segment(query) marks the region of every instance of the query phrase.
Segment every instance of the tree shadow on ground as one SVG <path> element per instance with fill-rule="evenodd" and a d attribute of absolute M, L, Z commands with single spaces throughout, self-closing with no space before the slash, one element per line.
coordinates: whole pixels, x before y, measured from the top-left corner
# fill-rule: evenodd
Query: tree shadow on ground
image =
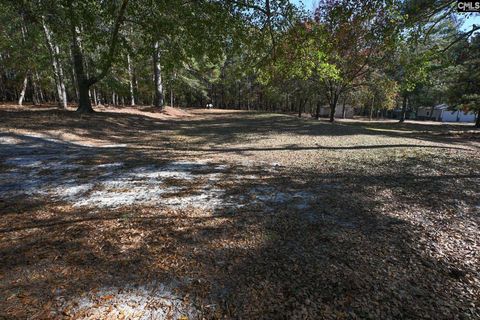
<path fill-rule="evenodd" d="M 215 261 L 226 261 L 224 277 L 216 280 L 221 284 L 225 310 L 233 318 L 394 318 L 425 318 L 448 319 L 458 317 L 473 318 L 479 315 L 480 309 L 475 300 L 479 269 L 478 258 L 472 258 L 473 248 L 457 246 L 459 237 L 466 243 L 478 241 L 478 211 L 471 210 L 480 204 L 472 194 L 478 194 L 479 172 L 441 177 L 422 176 L 412 170 L 418 163 L 408 161 L 399 164 L 400 172 L 391 172 L 375 176 L 362 172 L 336 173 L 332 176 L 304 171 L 301 178 L 287 181 L 288 189 L 308 190 L 315 195 L 310 208 L 297 208 L 287 203 L 275 206 L 274 212 L 252 210 L 248 215 L 251 227 L 261 225 L 264 237 L 260 245 L 253 250 L 241 253 L 240 262 L 236 250 L 225 249 L 218 252 Z M 285 189 L 285 184 L 272 181 L 263 182 Z M 441 242 L 457 243 L 456 247 L 442 247 Z M 451 197 L 452 190 L 457 190 L 455 197 Z M 465 208 L 457 206 L 462 202 Z"/>
<path fill-rule="evenodd" d="M 49 186 L 44 180 L 37 184 L 21 184 L 25 197 L 5 197 L 5 190 L 20 190 L 4 179 L 0 207 L 0 293 L 0 318 L 45 318 L 74 316 L 80 298 L 90 300 L 92 309 L 119 302 L 112 295 L 127 291 L 129 287 L 154 287 L 165 283 L 174 298 L 192 306 L 206 318 L 262 318 L 266 319 L 305 318 L 429 318 L 443 319 L 480 317 L 478 302 L 479 278 L 478 244 L 480 168 L 471 159 L 432 154 L 425 157 L 414 156 L 374 162 L 366 167 L 337 167 L 322 171 L 310 168 L 294 171 L 283 166 L 270 170 L 259 164 L 231 165 L 217 185 L 223 188 L 219 206 L 208 210 L 191 207 L 181 208 L 135 204 L 113 208 L 90 206 L 73 207 L 70 202 L 34 193 Z M 200 139 L 192 147 L 211 143 L 228 144 L 239 140 L 245 132 L 263 133 L 296 132 L 303 134 L 329 136 L 333 125 L 322 123 L 301 128 L 298 121 L 280 119 L 273 126 L 268 115 L 265 120 L 233 118 L 224 119 L 159 121 L 146 118 L 137 119 L 118 115 L 99 115 L 83 120 L 60 112 L 60 117 L 27 123 L 33 113 L 23 113 L 25 129 L 35 131 L 77 129 L 83 138 L 101 137 L 108 144 L 133 143 L 131 147 L 85 146 L 57 138 L 52 140 L 22 134 L 8 133 L 1 134 L 0 157 L 19 160 L 0 162 L 0 174 L 24 170 L 28 174 L 40 164 L 51 163 L 59 172 L 43 175 L 57 178 L 60 185 L 75 183 L 66 174 L 75 168 L 66 166 L 73 163 L 83 165 L 75 179 L 108 181 L 108 176 L 102 179 L 95 170 L 89 171 L 87 167 L 124 162 L 123 176 L 152 164 L 159 166 L 186 157 L 173 150 L 178 146 L 173 137 L 162 140 L 173 145 L 162 148 L 144 146 L 143 135 L 153 142 L 164 135 L 166 130 Z M 367 129 L 346 125 L 337 125 L 348 134 L 369 134 Z M 13 122 L 1 125 L 13 129 Z M 230 123 L 233 132 L 226 132 Z M 120 301 L 131 304 L 137 300 Z"/>
<path fill-rule="evenodd" d="M 20 205 L 17 199 L 6 199 L 1 209 L 3 224 L 0 232 L 1 286 L 4 297 L 0 305 L 4 317 L 54 316 L 53 311 L 64 310 L 69 303 L 82 297 L 93 301 L 90 306 L 108 304 L 112 294 L 126 291 L 129 287 L 150 287 L 163 283 L 175 290 L 176 299 L 187 300 L 205 317 L 256 318 L 423 318 L 449 319 L 461 315 L 469 319 L 479 315 L 475 299 L 479 268 L 462 248 L 447 248 L 442 259 L 431 247 L 440 248 L 439 226 L 467 241 L 478 240 L 478 230 L 451 229 L 442 223 L 452 216 L 453 203 L 445 196 L 458 189 L 454 201 L 466 201 L 469 208 L 475 205 L 471 194 L 478 193 L 479 169 L 465 174 L 445 172 L 437 177 L 419 173 L 415 168 L 428 166 L 431 170 L 442 169 L 441 164 L 424 159 L 409 159 L 398 163 L 393 169 L 386 162 L 379 167 L 391 169 L 375 174 L 337 170 L 329 174 L 310 171 L 290 172 L 287 167 L 267 174 L 264 169 L 238 166 L 222 182 L 227 190 L 222 204 L 212 212 L 193 208 L 178 209 L 132 205 L 113 209 L 75 208 L 64 202 L 32 197 L 27 204 Z M 478 222 L 478 215 L 464 213 L 455 217 L 455 222 L 463 226 Z M 227 206 L 232 196 L 248 198 L 240 207 Z M 294 195 L 286 201 L 278 201 L 281 196 L 303 192 L 300 200 Z M 105 160 L 109 162 L 118 161 L 118 153 Z M 251 174 L 264 174 L 262 179 L 250 179 Z M 459 168 L 467 168 L 469 163 L 456 163 Z M 95 292 L 109 293 L 94 298 Z"/>
<path fill-rule="evenodd" d="M 8 130 L 18 128 L 49 134 L 53 137 L 58 137 L 58 133 L 68 127 L 68 133 L 73 136 L 79 141 L 92 141 L 149 146 L 159 146 L 167 148 L 180 147 L 184 149 L 211 146 L 222 146 L 237 143 L 250 143 L 276 134 L 317 137 L 337 137 L 359 135 L 367 135 L 403 138 L 409 138 L 412 145 L 417 141 L 424 141 L 455 144 L 464 142 L 461 136 L 450 134 L 450 130 L 465 130 L 466 126 L 448 125 L 428 125 L 408 123 L 403 124 L 389 123 L 350 122 L 330 123 L 308 119 L 301 119 L 287 115 L 255 112 L 211 113 L 206 117 L 199 116 L 167 120 L 162 118 L 156 118 L 154 113 L 146 113 L 135 115 L 124 113 L 103 111 L 90 115 L 80 115 L 74 112 L 62 110 L 54 110 L 10 111 L 0 110 L 0 116 L 3 120 L 1 126 Z M 174 139 L 178 135 L 191 139 L 186 147 L 184 140 Z"/>

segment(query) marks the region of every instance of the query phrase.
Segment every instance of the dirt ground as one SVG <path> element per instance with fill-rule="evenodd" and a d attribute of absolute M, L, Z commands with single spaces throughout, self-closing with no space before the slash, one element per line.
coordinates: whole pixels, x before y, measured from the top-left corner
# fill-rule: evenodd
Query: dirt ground
<path fill-rule="evenodd" d="M 149 108 L 100 108 L 96 114 L 84 115 L 51 107 L 20 107 L 0 105 L 0 319 L 480 319 L 480 133 L 469 126 L 418 122 L 400 124 L 390 121 L 339 121 L 335 124 L 287 115 L 227 110 L 190 110 L 168 109 L 161 113 Z"/>

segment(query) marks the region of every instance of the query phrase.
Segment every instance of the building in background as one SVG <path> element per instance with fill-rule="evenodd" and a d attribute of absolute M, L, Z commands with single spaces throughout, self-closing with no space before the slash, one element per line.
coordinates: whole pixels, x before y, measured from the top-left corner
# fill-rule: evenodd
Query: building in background
<path fill-rule="evenodd" d="M 444 122 L 465 122 L 463 123 L 475 122 L 476 116 L 475 112 L 465 112 L 461 110 L 457 110 L 451 109 L 447 104 L 442 104 L 432 107 L 418 107 L 416 118 L 420 120 L 428 120 Z"/>
<path fill-rule="evenodd" d="M 355 111 L 354 107 L 350 105 L 345 105 L 345 118 L 353 118 Z M 327 105 L 320 107 L 320 117 L 329 117 L 331 108 Z M 338 118 L 342 118 L 343 116 L 343 105 L 341 104 L 337 104 L 337 106 L 335 110 L 335 117 Z"/>

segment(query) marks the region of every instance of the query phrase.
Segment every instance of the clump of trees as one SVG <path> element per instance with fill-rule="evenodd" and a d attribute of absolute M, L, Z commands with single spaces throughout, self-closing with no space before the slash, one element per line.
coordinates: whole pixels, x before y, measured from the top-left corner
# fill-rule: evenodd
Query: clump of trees
<path fill-rule="evenodd" d="M 25 0 L 0 3 L 0 71 L 0 100 L 37 104 L 54 101 L 62 108 L 75 102 L 78 112 L 89 113 L 99 104 L 125 105 L 150 104 L 160 109 L 166 104 L 182 106 L 203 106 L 209 102 L 220 108 L 236 108 L 304 113 L 308 112 L 319 118 L 321 105 L 330 107 L 330 121 L 334 121 L 337 108 L 344 107 L 347 102 L 360 107 L 371 118 L 385 115 L 389 110 L 400 109 L 400 121 L 404 121 L 408 111 L 418 106 L 447 102 L 458 109 L 479 112 L 479 44 L 478 25 L 462 32 L 460 19 L 455 13 L 455 1 L 391 0 L 321 0 L 313 12 L 295 6 L 287 0 L 252 0 L 184 1 L 180 0 L 138 1 L 121 0 L 109 1 L 85 0 L 74 1 Z"/>

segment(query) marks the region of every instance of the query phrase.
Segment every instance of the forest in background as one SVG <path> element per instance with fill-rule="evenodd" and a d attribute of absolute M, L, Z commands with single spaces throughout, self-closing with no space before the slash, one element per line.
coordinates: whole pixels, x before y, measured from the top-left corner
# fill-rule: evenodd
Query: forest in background
<path fill-rule="evenodd" d="M 456 0 L 375 0 L 371 1 L 321 0 L 311 12 L 286 0 L 210 0 L 196 1 L 174 0 L 152 0 L 3 1 L 0 5 L 0 101 L 38 104 L 54 102 L 64 109 L 69 104 L 76 104 L 79 112 L 90 113 L 99 104 L 198 107 L 211 103 L 218 108 L 310 113 L 318 118 L 320 106 L 330 106 L 330 120 L 334 122 L 335 110 L 346 103 L 360 107 L 363 115 L 383 115 L 395 108 L 402 109 L 400 121 L 404 120 L 408 111 L 419 107 L 447 103 L 456 109 L 480 113 L 480 43 L 479 26 L 474 25 L 468 30 L 462 30 L 463 21 L 469 14 L 457 14 Z M 480 127 L 480 116 L 475 125 Z"/>

